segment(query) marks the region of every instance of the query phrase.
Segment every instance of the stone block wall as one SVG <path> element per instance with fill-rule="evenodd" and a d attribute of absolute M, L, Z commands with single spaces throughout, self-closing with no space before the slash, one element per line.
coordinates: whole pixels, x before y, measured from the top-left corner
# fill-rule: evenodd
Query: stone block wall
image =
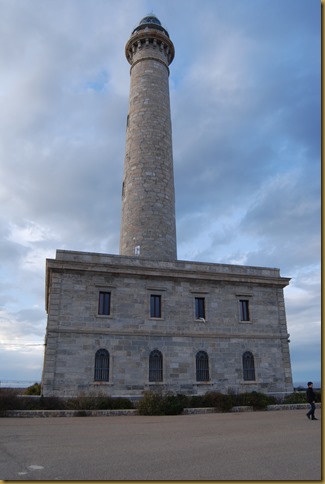
<path fill-rule="evenodd" d="M 103 393 L 108 395 L 135 396 L 148 389 L 179 392 L 189 394 L 201 394 L 210 390 L 243 392 L 252 390 L 270 392 L 293 391 L 283 295 L 283 288 L 289 280 L 280 277 L 278 271 L 252 268 L 244 274 L 240 266 L 178 262 L 138 261 L 134 258 L 58 251 L 57 259 L 48 261 L 47 277 L 48 319 L 43 380 L 43 395 L 73 396 L 84 393 Z M 95 353 L 99 349 L 106 349 L 109 353 L 110 370 L 108 382 L 94 382 Z M 163 354 L 163 382 L 149 383 L 149 354 L 156 349 Z M 196 353 L 205 350 L 209 359 L 209 382 L 196 382 Z M 242 354 L 249 350 L 254 356 L 256 377 L 255 381 L 243 381 Z M 98 291 L 108 291 L 111 295 L 111 311 L 109 316 L 98 316 Z M 249 297 L 251 313 L 250 321 L 240 322 L 238 298 Z M 150 298 L 152 294 L 161 295 L 162 318 L 150 318 Z M 197 296 L 204 297 L 206 305 L 205 323 L 195 318 L 195 300 Z"/>

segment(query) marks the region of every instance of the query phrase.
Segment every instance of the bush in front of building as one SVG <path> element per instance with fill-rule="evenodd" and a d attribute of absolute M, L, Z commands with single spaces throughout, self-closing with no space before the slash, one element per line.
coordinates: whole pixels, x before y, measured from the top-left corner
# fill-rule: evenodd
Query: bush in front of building
<path fill-rule="evenodd" d="M 233 406 L 252 406 L 254 410 L 265 410 L 268 405 L 281 404 L 292 404 L 307 403 L 305 391 L 291 393 L 279 401 L 276 397 L 253 391 L 239 394 L 233 393 L 226 394 L 211 391 L 203 395 L 188 396 L 181 394 L 176 395 L 171 393 L 164 394 L 151 391 L 146 391 L 138 402 L 136 407 L 139 415 L 180 415 L 185 408 L 213 407 L 218 412 L 229 412 Z M 18 395 L 14 389 L 1 389 L 0 394 L 0 416 L 5 416 L 8 410 L 76 410 L 84 413 L 89 410 L 120 410 L 136 408 L 130 399 L 123 397 L 111 397 L 103 395 L 96 395 L 90 396 L 82 395 L 72 398 L 45 397 L 37 395 Z M 315 391 L 316 397 L 316 402 L 321 402 L 321 391 Z M 31 392 L 36 391 L 37 387 Z"/>
<path fill-rule="evenodd" d="M 8 410 L 78 410 L 82 411 L 86 410 L 121 409 L 132 409 L 135 407 L 130 399 L 121 397 L 119 398 L 103 396 L 78 397 L 66 399 L 55 397 L 45 397 L 36 395 L 30 396 L 18 395 L 13 392 L 8 391 L 0 393 L 0 416 L 4 416 Z"/>
<path fill-rule="evenodd" d="M 225 412 L 230 411 L 233 406 L 233 400 L 231 395 L 227 394 L 223 394 L 219 392 L 208 392 L 205 394 L 205 398 L 206 406 L 215 408 L 215 410 L 221 412 Z"/>
<path fill-rule="evenodd" d="M 61 399 L 56 397 L 30 396 L 17 396 L 17 401 L 16 410 L 59 410 L 64 409 L 64 401 Z"/>
<path fill-rule="evenodd" d="M 201 395 L 187 396 L 180 394 L 175 395 L 169 394 L 162 394 L 149 391 L 144 393 L 143 397 L 139 402 L 137 407 L 139 415 L 176 415 L 181 414 L 184 408 L 213 408 L 218 412 L 229 412 L 233 406 L 252 406 L 254 410 L 261 410 L 266 409 L 267 405 L 278 403 L 276 398 L 262 393 L 254 392 L 239 394 L 224 394 L 220 392 L 211 391 Z"/>
<path fill-rule="evenodd" d="M 143 398 L 138 402 L 137 406 L 137 410 L 139 415 L 162 415 L 162 396 L 156 393 L 147 391 L 143 393 Z"/>
<path fill-rule="evenodd" d="M 254 410 L 265 410 L 268 405 L 274 405 L 278 403 L 276 397 L 262 393 L 253 391 L 251 392 L 247 392 L 239 394 L 231 395 L 233 403 L 233 406 L 252 406 Z"/>
<path fill-rule="evenodd" d="M 137 409 L 139 415 L 177 415 L 181 414 L 188 399 L 183 395 L 178 394 L 178 395 L 169 394 L 163 395 L 153 392 L 145 391 L 142 399 L 138 402 Z"/>
<path fill-rule="evenodd" d="M 182 413 L 185 408 L 204 408 L 208 407 L 213 408 L 219 412 L 229 412 L 233 405 L 232 396 L 220 393 L 221 392 L 209 392 L 203 395 L 188 396 L 181 394 L 174 395 L 172 394 L 161 394 L 150 391 L 144 392 L 143 398 L 138 403 L 137 408 L 139 415 L 178 415 Z"/>
<path fill-rule="evenodd" d="M 285 404 L 292 404 L 307 403 L 306 395 L 306 391 L 307 390 L 303 391 L 294 392 L 284 397 L 283 402 Z M 320 403 L 321 401 L 321 391 L 316 390 L 315 393 L 316 399 L 316 403 Z"/>
<path fill-rule="evenodd" d="M 127 398 L 121 397 L 100 396 L 96 395 L 97 396 L 83 396 L 72 398 L 67 399 L 65 403 L 65 409 L 74 410 L 104 410 L 133 409 L 134 406 L 131 400 Z"/>
<path fill-rule="evenodd" d="M 216 409 L 216 411 L 223 412 L 231 411 L 230 410 L 234 405 L 232 395 L 224 394 L 220 392 L 211 391 L 203 395 L 197 395 L 190 397 L 188 403 L 187 407 L 192 408 L 200 408 L 211 407 Z"/>
<path fill-rule="evenodd" d="M 6 415 L 6 411 L 9 410 L 15 409 L 15 403 L 17 399 L 17 397 L 16 392 L 15 392 L 11 389 L 1 389 L 0 396 L 0 417 L 2 417 Z"/>
<path fill-rule="evenodd" d="M 181 414 L 184 408 L 185 400 L 183 395 L 166 395 L 163 400 L 163 404 L 164 414 L 167 415 L 177 415 Z"/>
<path fill-rule="evenodd" d="M 41 395 L 41 384 L 36 382 L 35 383 L 27 388 L 23 393 L 23 395 Z"/>
<path fill-rule="evenodd" d="M 4 416 L 8 410 L 57 410 L 64 409 L 64 400 L 55 397 L 29 396 L 18 395 L 11 392 L 0 393 L 0 416 Z"/>

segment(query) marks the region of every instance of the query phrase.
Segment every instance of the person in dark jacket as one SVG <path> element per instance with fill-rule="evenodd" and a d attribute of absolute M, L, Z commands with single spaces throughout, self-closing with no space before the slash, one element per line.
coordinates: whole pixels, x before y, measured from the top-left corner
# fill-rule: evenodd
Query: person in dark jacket
<path fill-rule="evenodd" d="M 315 403 L 315 399 L 316 397 L 313 388 L 313 382 L 309 382 L 307 383 L 308 387 L 306 393 L 306 397 L 308 402 L 310 405 L 310 409 L 308 413 L 306 413 L 307 418 L 313 420 L 319 420 L 314 416 L 315 408 L 316 408 Z"/>

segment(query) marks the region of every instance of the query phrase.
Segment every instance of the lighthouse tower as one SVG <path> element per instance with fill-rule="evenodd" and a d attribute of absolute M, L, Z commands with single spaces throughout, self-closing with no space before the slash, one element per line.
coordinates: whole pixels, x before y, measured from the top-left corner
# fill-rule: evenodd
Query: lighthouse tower
<path fill-rule="evenodd" d="M 122 193 L 122 218 L 120 238 L 120 254 L 158 260 L 176 260 L 175 200 L 172 149 L 172 135 L 169 90 L 169 66 L 174 57 L 174 47 L 168 33 L 155 16 L 146 16 L 133 31 L 125 47 L 126 58 L 131 65 L 130 72 L 131 79 L 130 84 L 129 107 L 127 122 L 126 147 Z"/>
<path fill-rule="evenodd" d="M 166 30 L 154 15 L 142 18 L 126 43 L 125 51 L 130 67 L 131 80 L 126 133 L 126 147 L 122 194 L 122 217 L 119 255 L 69 250 L 57 250 L 55 259 L 46 260 L 46 309 L 48 313 L 42 383 L 42 395 L 47 396 L 67 397 L 92 395 L 141 398 L 145 391 L 169 392 L 193 395 L 214 391 L 223 393 L 238 392 L 289 393 L 293 392 L 289 346 L 283 290 L 291 279 L 280 276 L 280 269 L 177 260 L 176 248 L 175 207 L 169 86 L 169 67 L 174 57 L 174 47 Z"/>

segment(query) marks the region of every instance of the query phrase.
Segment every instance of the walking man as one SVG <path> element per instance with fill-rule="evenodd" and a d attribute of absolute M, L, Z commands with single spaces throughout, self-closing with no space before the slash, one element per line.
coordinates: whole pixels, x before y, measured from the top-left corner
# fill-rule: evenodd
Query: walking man
<path fill-rule="evenodd" d="M 308 402 L 310 405 L 310 409 L 308 413 L 306 413 L 307 418 L 313 420 L 319 420 L 314 416 L 315 408 L 316 408 L 315 403 L 315 399 L 316 397 L 313 388 L 313 382 L 309 382 L 307 383 L 308 387 L 306 393 L 306 397 Z"/>

